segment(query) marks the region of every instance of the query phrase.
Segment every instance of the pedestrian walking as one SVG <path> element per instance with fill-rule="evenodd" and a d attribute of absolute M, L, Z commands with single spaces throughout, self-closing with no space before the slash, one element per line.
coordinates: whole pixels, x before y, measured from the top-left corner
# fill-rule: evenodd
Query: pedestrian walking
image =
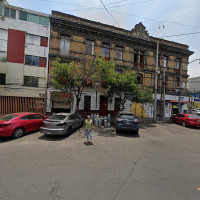
<path fill-rule="evenodd" d="M 92 131 L 93 127 L 93 121 L 91 119 L 90 115 L 88 115 L 86 120 L 85 121 L 84 126 L 84 130 L 86 133 L 87 140 L 86 143 L 87 145 L 89 142 L 89 137 L 90 139 L 92 144 L 95 145 L 96 145 L 93 141 Z"/>

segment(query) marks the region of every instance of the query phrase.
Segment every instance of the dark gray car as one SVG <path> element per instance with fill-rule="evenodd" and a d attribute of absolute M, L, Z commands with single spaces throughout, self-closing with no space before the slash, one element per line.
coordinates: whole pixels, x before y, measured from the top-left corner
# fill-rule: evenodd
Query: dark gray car
<path fill-rule="evenodd" d="M 40 128 L 40 133 L 42 133 L 48 135 L 70 135 L 70 134 L 74 128 L 75 129 L 79 127 L 83 124 L 83 119 L 79 116 L 75 114 L 71 113 L 58 113 L 51 116 L 43 121 L 43 125 Z"/>

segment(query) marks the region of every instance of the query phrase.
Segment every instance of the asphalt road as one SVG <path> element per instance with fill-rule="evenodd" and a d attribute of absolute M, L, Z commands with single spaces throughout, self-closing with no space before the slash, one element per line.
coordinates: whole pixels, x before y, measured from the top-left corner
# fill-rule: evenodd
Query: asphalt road
<path fill-rule="evenodd" d="M 150 124 L 141 128 L 139 137 L 129 134 L 116 135 L 114 129 L 96 129 L 94 133 L 94 139 L 96 146 L 88 145 L 84 144 L 85 139 L 80 137 L 79 131 L 77 131 L 69 137 L 51 137 L 43 136 L 38 132 L 26 135 L 22 138 L 16 140 L 4 139 L 0 138 L 0 200 L 83 200 L 145 200 L 200 200 L 200 129 L 185 128 L 175 124 Z"/>

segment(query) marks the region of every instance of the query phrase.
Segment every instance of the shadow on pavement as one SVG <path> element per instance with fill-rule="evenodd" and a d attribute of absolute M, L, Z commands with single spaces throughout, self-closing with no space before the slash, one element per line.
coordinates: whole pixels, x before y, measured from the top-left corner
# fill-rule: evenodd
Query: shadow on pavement
<path fill-rule="evenodd" d="M 121 132 L 117 133 L 117 136 L 125 137 L 134 138 L 140 138 L 140 135 L 129 131 L 130 132 L 126 131 L 128 132 Z"/>
<path fill-rule="evenodd" d="M 117 136 L 114 128 L 95 128 L 95 132 L 96 132 L 98 136 L 110 137 L 114 137 Z"/>
<path fill-rule="evenodd" d="M 152 121 L 139 121 L 139 128 L 142 129 L 152 128 L 156 127 L 156 123 Z"/>
<path fill-rule="evenodd" d="M 71 134 L 69 135 L 47 135 L 43 134 L 38 138 L 42 140 L 53 141 L 60 141 L 65 139 L 69 137 L 76 132 L 79 128 L 78 128 L 74 130 L 73 130 Z"/>
<path fill-rule="evenodd" d="M 15 140 L 13 138 L 9 137 L 0 137 L 0 143 L 4 143 L 9 142 Z"/>
<path fill-rule="evenodd" d="M 30 132 L 24 134 L 22 137 L 18 138 L 14 138 L 10 136 L 11 137 L 4 137 L 0 136 L 0 143 L 2 143 L 14 141 L 20 139 L 24 137 L 26 137 L 30 135 L 38 132 L 38 130 Z"/>

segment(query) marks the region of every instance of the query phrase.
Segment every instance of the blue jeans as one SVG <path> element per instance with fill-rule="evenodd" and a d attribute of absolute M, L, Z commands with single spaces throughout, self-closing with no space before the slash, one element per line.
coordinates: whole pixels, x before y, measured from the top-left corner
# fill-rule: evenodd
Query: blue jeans
<path fill-rule="evenodd" d="M 89 140 L 89 136 L 91 141 L 93 140 L 92 133 L 91 129 L 88 129 L 85 131 L 86 133 L 87 140 Z"/>

